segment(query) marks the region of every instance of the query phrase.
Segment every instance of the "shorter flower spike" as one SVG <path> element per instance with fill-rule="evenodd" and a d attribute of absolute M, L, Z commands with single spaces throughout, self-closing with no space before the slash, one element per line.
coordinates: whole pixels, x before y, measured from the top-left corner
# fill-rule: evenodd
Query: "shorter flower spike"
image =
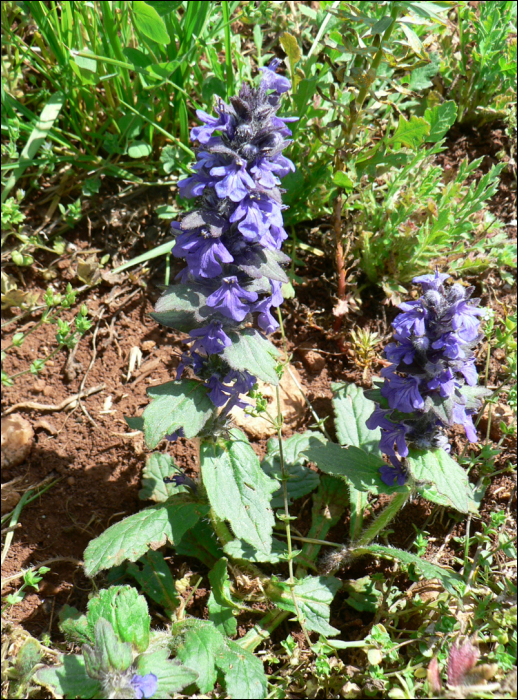
<path fill-rule="evenodd" d="M 392 466 L 386 465 L 380 469 L 383 481 L 389 485 L 405 483 L 405 469 L 398 459 L 408 457 L 410 445 L 419 449 L 442 448 L 449 452 L 450 448 L 445 432 L 448 427 L 459 424 L 464 427 L 467 437 L 472 443 L 478 439 L 472 417 L 481 405 L 479 397 L 486 394 L 487 390 L 476 387 L 478 377 L 475 366 L 474 348 L 483 336 L 479 332 L 480 317 L 484 311 L 478 307 L 478 300 L 470 299 L 473 289 L 458 284 L 444 285 L 449 275 L 437 272 L 433 275 L 423 275 L 413 279 L 422 286 L 423 294 L 419 299 L 403 303 L 399 308 L 403 311 L 393 321 L 394 341 L 385 347 L 385 355 L 391 364 L 380 372 L 384 379 L 376 409 L 366 423 L 369 429 L 381 428 L 380 450 L 390 458 Z"/>

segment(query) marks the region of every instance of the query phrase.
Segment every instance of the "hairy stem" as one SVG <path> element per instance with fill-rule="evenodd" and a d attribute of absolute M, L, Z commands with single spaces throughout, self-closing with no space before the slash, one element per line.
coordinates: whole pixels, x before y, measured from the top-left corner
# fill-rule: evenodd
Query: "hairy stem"
<path fill-rule="evenodd" d="M 354 550 L 366 546 L 383 530 L 387 527 L 407 501 L 411 493 L 410 489 L 401 493 L 396 493 L 388 504 L 374 520 L 371 524 L 360 536 L 357 540 L 352 543 L 351 554 L 353 557 L 355 554 Z"/>
<path fill-rule="evenodd" d="M 282 438 L 282 430 L 283 418 L 281 408 L 279 387 L 277 384 L 276 389 L 277 411 L 277 430 L 279 445 L 279 455 L 281 474 L 284 505 L 284 521 L 287 541 L 288 555 L 289 581 L 293 602 L 299 622 L 306 638 L 309 648 L 311 648 L 311 643 L 301 614 L 298 606 L 294 590 L 296 583 L 294 574 L 292 550 L 291 529 L 290 522 L 291 518 L 289 512 L 287 483 L 289 476 L 286 470 L 285 465 Z"/>

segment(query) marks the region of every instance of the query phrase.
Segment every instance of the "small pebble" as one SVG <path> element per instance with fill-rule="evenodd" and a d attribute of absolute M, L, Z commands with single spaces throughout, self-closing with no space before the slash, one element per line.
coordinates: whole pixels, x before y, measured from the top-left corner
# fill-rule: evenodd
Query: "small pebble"
<path fill-rule="evenodd" d="M 1 465 L 2 469 L 16 466 L 25 460 L 31 450 L 34 438 L 34 432 L 30 423 L 19 414 L 13 414 L 1 419 Z"/>
<path fill-rule="evenodd" d="M 156 342 L 152 340 L 146 340 L 148 341 L 144 341 L 141 345 L 141 348 L 143 352 L 148 352 L 154 348 L 156 344 Z"/>
<path fill-rule="evenodd" d="M 75 483 L 75 478 L 71 476 L 67 478 L 67 483 L 69 486 L 73 486 Z"/>

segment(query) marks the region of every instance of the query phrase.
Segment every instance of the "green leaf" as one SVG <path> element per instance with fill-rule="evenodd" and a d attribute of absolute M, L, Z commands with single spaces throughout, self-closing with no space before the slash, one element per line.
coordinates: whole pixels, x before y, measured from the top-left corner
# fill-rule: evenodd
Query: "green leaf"
<path fill-rule="evenodd" d="M 376 408 L 375 403 L 366 397 L 363 389 L 353 384 L 332 384 L 333 398 L 333 406 L 335 414 L 335 422 L 337 434 L 340 444 L 346 446 L 353 446 L 380 457 L 379 442 L 381 438 L 381 432 L 379 428 L 373 430 L 367 429 L 366 422 Z"/>
<path fill-rule="evenodd" d="M 123 51 L 124 56 L 136 67 L 144 69 L 154 62 L 151 56 L 138 49 L 130 47 L 125 47 Z"/>
<path fill-rule="evenodd" d="M 143 654 L 137 657 L 135 661 L 136 669 L 139 675 L 144 676 L 152 672 L 157 678 L 157 689 L 153 697 L 158 698 L 167 698 L 179 693 L 186 687 L 197 681 L 199 675 L 197 671 L 187 667 L 177 660 L 172 660 L 168 658 L 169 654 L 168 650 L 162 648 L 147 654 Z"/>
<path fill-rule="evenodd" d="M 430 127 L 426 120 L 421 117 L 412 116 L 409 121 L 400 114 L 398 126 L 394 134 L 388 141 L 388 143 L 399 143 L 412 149 L 417 150 L 419 146 L 423 143 L 430 132 Z"/>
<path fill-rule="evenodd" d="M 222 606 L 226 606 L 237 609 L 247 607 L 240 604 L 233 599 L 230 589 L 230 581 L 227 569 L 228 560 L 223 556 L 215 565 L 209 573 L 208 575 L 214 597 L 216 601 Z"/>
<path fill-rule="evenodd" d="M 231 640 L 227 640 L 223 654 L 219 655 L 216 659 L 217 666 L 225 675 L 226 697 L 237 700 L 253 700 L 267 697 L 267 679 L 261 659 Z"/>
<path fill-rule="evenodd" d="M 379 545 L 370 545 L 366 547 L 361 547 L 361 551 L 369 552 L 376 556 L 399 561 L 407 565 L 413 564 L 418 571 L 428 580 L 439 579 L 447 591 L 455 595 L 458 593 L 459 586 L 463 584 L 463 579 L 459 574 L 437 565 L 431 563 L 415 555 L 403 550 Z"/>
<path fill-rule="evenodd" d="M 114 632 L 122 642 L 127 642 L 133 645 L 137 651 L 142 652 L 146 650 L 149 645 L 150 617 L 146 600 L 133 587 L 127 585 L 123 586 L 113 586 L 107 589 L 100 589 L 99 595 L 89 600 L 87 617 L 91 638 L 97 621 L 103 619 L 109 622 Z"/>
<path fill-rule="evenodd" d="M 370 33 L 373 35 L 380 35 L 385 33 L 388 28 L 394 21 L 392 17 L 388 15 L 385 15 L 372 26 Z"/>
<path fill-rule="evenodd" d="M 288 497 L 291 501 L 306 495 L 319 486 L 319 475 L 314 471 L 302 465 L 308 460 L 302 453 L 309 445 L 311 439 L 324 441 L 320 434 L 312 431 L 308 431 L 303 434 L 295 434 L 283 442 L 283 454 L 286 472 L 289 477 L 287 483 Z M 279 480 L 281 476 L 279 449 L 279 443 L 277 438 L 271 438 L 268 443 L 268 452 L 261 463 L 263 470 L 270 476 Z M 274 493 L 271 504 L 273 508 L 282 508 L 284 504 L 282 485 Z"/>
<path fill-rule="evenodd" d="M 238 371 L 247 371 L 254 376 L 275 386 L 279 384 L 279 378 L 275 369 L 277 363 L 275 358 L 279 356 L 279 351 L 258 330 L 251 328 L 247 328 L 239 332 L 229 332 L 228 334 L 232 342 L 231 346 L 225 348 L 221 356 L 232 368 Z"/>
<path fill-rule="evenodd" d="M 308 538 L 324 540 L 330 529 L 338 523 L 344 511 L 348 501 L 348 487 L 343 480 L 324 475 L 321 479 L 317 493 L 313 496 L 312 519 L 311 527 L 307 535 Z M 304 543 L 301 558 L 306 558 L 314 561 L 320 552 L 321 546 L 314 543 Z"/>
<path fill-rule="evenodd" d="M 286 32 L 280 37 L 279 41 L 285 52 L 288 57 L 292 71 L 297 62 L 301 60 L 302 56 L 296 37 Z"/>
<path fill-rule="evenodd" d="M 472 498 L 472 492 L 467 474 L 459 464 L 442 449 L 422 451 L 412 450 L 407 458 L 407 467 L 410 474 L 417 483 L 417 487 L 431 487 L 432 490 L 428 490 L 428 498 L 435 491 L 446 500 L 448 504 L 463 513 L 473 512 L 477 511 L 476 505 Z M 443 499 L 440 505 L 444 505 Z"/>
<path fill-rule="evenodd" d="M 222 651 L 224 644 L 224 639 L 220 632 L 214 627 L 213 623 L 199 620 L 188 620 L 189 626 L 185 623 L 179 623 L 173 627 L 173 633 L 175 640 L 177 656 L 186 666 L 194 667 L 198 672 L 197 684 L 201 693 L 208 693 L 212 691 L 217 680 L 216 657 Z"/>
<path fill-rule="evenodd" d="M 207 514 L 210 507 L 186 500 L 184 494 L 172 498 L 167 505 L 157 505 L 143 510 L 113 525 L 97 538 L 89 543 L 84 555 L 86 575 L 91 577 L 102 570 L 116 566 L 126 560 L 135 561 L 147 552 L 149 548 L 157 549 L 168 541 L 174 545 L 181 540 L 186 531 Z"/>
<path fill-rule="evenodd" d="M 339 187 L 348 190 L 352 190 L 354 187 L 354 183 L 346 173 L 342 171 L 336 171 L 333 176 L 333 183 Z"/>
<path fill-rule="evenodd" d="M 190 528 L 181 539 L 180 543 L 176 545 L 176 550 L 179 555 L 190 556 L 195 556 L 210 569 L 218 559 L 224 554 L 212 528 L 208 523 L 203 520 L 199 520 L 194 527 Z"/>
<path fill-rule="evenodd" d="M 16 658 L 14 666 L 14 672 L 17 684 L 27 683 L 30 681 L 34 668 L 40 661 L 42 654 L 41 646 L 37 639 L 29 636 L 23 640 L 16 654 Z"/>
<path fill-rule="evenodd" d="M 165 483 L 164 478 L 169 477 L 173 474 L 178 471 L 172 457 L 168 454 L 155 452 L 148 456 L 145 466 L 142 473 L 142 488 L 139 492 L 139 498 L 143 500 L 149 499 L 159 503 L 164 502 L 173 495 L 180 493 L 187 493 L 190 491 L 184 486 L 177 486 L 173 483 Z"/>
<path fill-rule="evenodd" d="M 430 78 L 434 77 L 440 70 L 440 57 L 439 53 L 430 53 L 430 62 L 416 68 L 411 72 L 407 86 L 411 91 L 421 91 L 430 88 L 433 84 Z"/>
<path fill-rule="evenodd" d="M 194 328 L 206 324 L 208 313 L 214 315 L 213 310 L 206 306 L 206 295 L 200 286 L 180 284 L 168 288 L 158 300 L 155 306 L 155 312 L 150 314 L 153 319 L 165 326 L 174 328 L 183 332 L 188 332 Z M 228 324 L 228 320 L 218 314 L 214 318 Z M 163 252 L 169 252 L 170 248 Z"/>
<path fill-rule="evenodd" d="M 165 436 L 175 432 L 182 428 L 186 438 L 193 438 L 200 432 L 214 412 L 214 406 L 208 397 L 206 387 L 200 382 L 196 380 L 184 380 L 179 382 L 174 381 L 148 388 L 147 393 L 153 400 L 143 413 L 146 445 L 153 450 Z"/>
<path fill-rule="evenodd" d="M 325 445 L 315 441 L 305 452 L 309 460 L 317 464 L 320 469 L 328 474 L 345 479 L 359 491 L 367 491 L 374 494 L 385 493 L 393 493 L 402 487 L 390 487 L 384 484 L 378 471 L 385 463 L 380 457 L 372 453 L 368 453 L 357 447 L 351 445 L 345 449 L 334 443 L 328 441 Z"/>
<path fill-rule="evenodd" d="M 105 618 L 98 618 L 94 627 L 95 643 L 93 647 L 85 643 L 82 648 L 87 673 L 90 677 L 95 678 L 102 679 L 105 673 L 113 671 L 124 672 L 131 666 L 133 659 L 132 645 L 128 642 L 121 642 L 115 633 L 111 624 Z"/>
<path fill-rule="evenodd" d="M 273 538 L 272 543 L 271 552 L 268 553 L 258 549 L 239 539 L 235 539 L 223 546 L 224 552 L 234 559 L 241 559 L 255 563 L 269 563 L 276 564 L 285 559 L 287 551 L 287 544 Z"/>
<path fill-rule="evenodd" d="M 406 22 L 402 21 L 399 24 L 405 35 L 408 43 L 413 52 L 422 58 L 428 57 L 421 41 L 418 36 Z"/>
<path fill-rule="evenodd" d="M 441 140 L 446 134 L 450 128 L 455 122 L 457 115 L 457 104 L 451 100 L 439 105 L 437 105 L 432 108 L 428 108 L 425 112 L 424 117 L 430 126 L 430 132 L 426 139 L 427 142 L 436 142 Z"/>
<path fill-rule="evenodd" d="M 131 430 L 137 430 L 144 431 L 144 420 L 142 416 L 128 417 L 125 416 L 124 419 Z"/>
<path fill-rule="evenodd" d="M 218 443 L 202 443 L 200 456 L 203 481 L 213 510 L 220 519 L 229 521 L 235 535 L 257 548 L 267 552 L 271 552 L 271 535 L 275 517 L 270 506 L 271 495 L 277 488 L 277 483 L 266 475 L 261 468 L 258 458 L 243 432 L 234 429 L 230 431 L 229 440 L 222 440 Z"/>
<path fill-rule="evenodd" d="M 288 282 L 288 277 L 278 263 L 287 264 L 291 259 L 280 251 L 265 249 L 262 250 L 255 247 L 248 247 L 240 257 L 239 268 L 253 278 L 267 277 L 274 280 L 282 282 L 284 284 Z"/>
<path fill-rule="evenodd" d="M 55 666 L 46 666 L 37 670 L 33 677 L 34 681 L 54 694 L 62 697 L 77 698 L 88 698 L 100 697 L 99 693 L 101 692 L 99 681 L 89 677 L 86 672 L 84 658 L 76 655 L 67 655 L 62 657 L 62 663 Z"/>
<path fill-rule="evenodd" d="M 2 191 L 1 201 L 4 202 L 8 194 L 26 169 L 29 163 L 35 156 L 37 152 L 47 138 L 49 133 L 58 117 L 66 99 L 64 94 L 59 91 L 50 96 L 41 113 L 20 155 L 19 162 L 23 164 L 15 168 L 12 172 Z"/>
<path fill-rule="evenodd" d="M 330 611 L 329 607 L 335 595 L 341 586 L 341 582 L 333 576 L 307 577 L 298 582 L 293 589 L 299 611 L 303 617 L 307 629 L 315 631 L 325 636 L 333 636 L 339 634 L 339 630 L 329 624 Z M 266 592 L 269 598 L 281 609 L 297 614 L 289 584 L 284 582 L 272 581 Z"/>
<path fill-rule="evenodd" d="M 127 565 L 127 571 L 138 583 L 142 591 L 158 604 L 165 609 L 168 614 L 176 609 L 180 602 L 176 591 L 174 579 L 168 566 L 162 554 L 156 551 L 151 550 L 137 563 L 131 563 Z M 142 569 L 139 568 L 138 564 L 142 564 Z"/>
<path fill-rule="evenodd" d="M 140 0 L 134 0 L 132 7 L 133 11 L 133 21 L 137 30 L 141 32 L 146 37 L 162 45 L 166 45 L 170 43 L 170 38 L 166 26 L 164 22 L 156 10 L 149 4 Z"/>
<path fill-rule="evenodd" d="M 59 613 L 59 626 L 67 641 L 69 641 L 77 644 L 81 644 L 94 641 L 93 631 L 89 626 L 87 616 L 79 612 L 76 608 L 65 605 Z"/>
<path fill-rule="evenodd" d="M 146 3 L 155 9 L 161 17 L 171 13 L 181 7 L 182 3 L 182 0 L 146 0 Z"/>
<path fill-rule="evenodd" d="M 345 602 L 352 607 L 360 612 L 376 613 L 380 606 L 383 596 L 382 592 L 377 589 L 374 581 L 370 575 L 356 580 L 345 581 L 342 588 L 349 594 L 349 598 L 346 598 Z"/>
<path fill-rule="evenodd" d="M 148 144 L 144 142 L 140 141 L 135 141 L 128 145 L 127 153 L 130 158 L 136 159 L 146 157 L 150 155 L 152 151 L 152 147 Z"/>
<path fill-rule="evenodd" d="M 232 612 L 233 608 L 225 605 L 221 605 L 217 602 L 213 593 L 211 591 L 207 605 L 209 612 L 209 618 L 214 624 L 217 630 L 221 633 L 230 637 L 235 636 L 237 632 L 237 621 Z"/>

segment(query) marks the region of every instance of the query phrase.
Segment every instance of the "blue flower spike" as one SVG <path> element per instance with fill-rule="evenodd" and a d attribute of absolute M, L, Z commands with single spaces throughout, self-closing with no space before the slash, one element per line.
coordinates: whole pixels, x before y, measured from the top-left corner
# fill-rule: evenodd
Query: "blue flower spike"
<path fill-rule="evenodd" d="M 381 479 L 388 485 L 404 485 L 406 477 L 404 466 L 400 459 L 408 456 L 410 447 L 421 449 L 440 448 L 451 451 L 445 429 L 456 424 L 462 424 L 469 442 L 477 442 L 477 436 L 472 417 L 478 410 L 483 389 L 476 389 L 478 377 L 475 367 L 474 349 L 483 337 L 479 331 L 480 319 L 484 312 L 478 305 L 479 300 L 470 298 L 474 289 L 457 284 L 445 285 L 449 275 L 437 272 L 414 278 L 413 282 L 421 285 L 423 294 L 419 299 L 401 304 L 401 312 L 392 323 L 394 341 L 385 347 L 385 356 L 392 364 L 381 371 L 384 381 L 380 393 L 385 401 L 384 408 L 377 402 L 377 407 L 366 423 L 369 429 L 381 428 L 380 450 L 389 457 L 390 463 L 380 468 Z"/>

